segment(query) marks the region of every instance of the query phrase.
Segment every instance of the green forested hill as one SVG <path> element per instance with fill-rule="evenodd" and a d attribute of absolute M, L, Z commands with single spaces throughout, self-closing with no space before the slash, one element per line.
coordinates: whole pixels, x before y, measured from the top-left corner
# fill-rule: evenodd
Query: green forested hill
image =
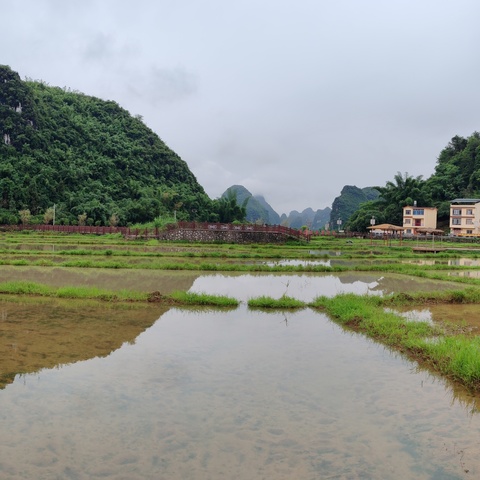
<path fill-rule="evenodd" d="M 246 210 L 246 220 L 253 223 L 276 225 L 280 224 L 280 217 L 266 201 L 263 196 L 257 195 L 252 195 L 243 185 L 233 185 L 226 190 L 222 195 L 222 198 L 226 198 L 230 195 L 233 195 L 239 205 L 244 205 Z"/>
<path fill-rule="evenodd" d="M 158 216 L 172 214 L 174 210 L 179 219 L 219 220 L 218 201 L 212 201 L 206 194 L 184 161 L 166 146 L 164 142 L 137 117 L 133 117 L 113 101 L 106 101 L 79 93 L 48 86 L 44 82 L 22 81 L 17 73 L 6 66 L 0 66 L 0 223 L 17 223 L 19 210 L 28 209 L 39 220 L 45 211 L 56 204 L 57 223 L 77 223 L 79 215 L 86 214 L 88 223 L 107 224 L 114 215 L 120 224 L 150 221 Z"/>
<path fill-rule="evenodd" d="M 335 198 L 332 205 L 332 211 L 330 215 L 330 224 L 332 230 L 344 228 L 350 218 L 359 208 L 362 203 L 377 199 L 380 193 L 375 189 L 371 187 L 359 188 L 355 186 L 346 185 L 342 190 L 340 196 Z M 341 220 L 342 224 L 337 224 L 338 220 Z"/>

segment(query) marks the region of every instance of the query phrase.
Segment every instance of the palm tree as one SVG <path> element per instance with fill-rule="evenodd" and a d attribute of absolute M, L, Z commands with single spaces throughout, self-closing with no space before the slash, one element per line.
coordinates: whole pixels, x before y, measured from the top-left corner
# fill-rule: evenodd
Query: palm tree
<path fill-rule="evenodd" d="M 385 187 L 375 187 L 380 193 L 380 201 L 384 205 L 386 217 L 390 223 L 394 223 L 398 224 L 402 222 L 402 209 L 404 206 L 411 205 L 416 201 L 418 205 L 429 206 L 431 203 L 431 198 L 425 187 L 426 183 L 421 175 L 416 177 L 410 176 L 406 171 L 404 175 L 397 171 L 393 181 L 388 181 Z"/>

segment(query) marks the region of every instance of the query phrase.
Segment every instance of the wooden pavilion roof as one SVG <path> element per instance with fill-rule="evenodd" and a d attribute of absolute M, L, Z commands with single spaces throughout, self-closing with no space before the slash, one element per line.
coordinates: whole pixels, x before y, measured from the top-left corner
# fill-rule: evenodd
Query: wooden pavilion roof
<path fill-rule="evenodd" d="M 367 229 L 372 230 L 392 231 L 403 231 L 404 227 L 391 224 L 384 223 L 384 224 L 375 225 L 373 226 L 367 227 Z"/>

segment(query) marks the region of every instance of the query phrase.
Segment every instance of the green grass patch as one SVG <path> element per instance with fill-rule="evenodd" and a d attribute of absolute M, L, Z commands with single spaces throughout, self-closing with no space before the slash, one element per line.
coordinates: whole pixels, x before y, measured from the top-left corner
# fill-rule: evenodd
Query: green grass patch
<path fill-rule="evenodd" d="M 9 294 L 39 295 L 44 296 L 50 296 L 52 292 L 52 288 L 44 285 L 32 282 L 22 281 L 11 281 L 7 282 L 0 283 L 0 293 Z"/>
<path fill-rule="evenodd" d="M 218 295 L 212 295 L 204 293 L 196 293 L 192 292 L 176 291 L 169 296 L 175 301 L 181 304 L 186 305 L 205 306 L 228 307 L 235 307 L 239 305 L 239 301 L 231 297 Z"/>
<path fill-rule="evenodd" d="M 255 298 L 249 299 L 247 303 L 250 308 L 278 309 L 293 309 L 304 308 L 306 307 L 306 303 L 291 297 L 283 295 L 283 296 L 277 299 L 273 298 L 269 296 L 262 296 Z"/>
<path fill-rule="evenodd" d="M 56 288 L 32 282 L 18 281 L 4 282 L 0 284 L 0 293 L 5 294 L 45 296 L 59 298 L 84 299 L 90 299 L 114 301 L 147 301 L 148 294 L 141 292 L 125 291 L 125 290 L 117 292 L 110 291 L 93 287 L 70 287 L 68 286 Z"/>
<path fill-rule="evenodd" d="M 473 287 L 468 287 L 462 290 L 451 290 L 441 291 L 423 292 L 405 293 L 401 292 L 378 298 L 378 303 L 387 306 L 423 305 L 440 303 L 461 304 L 474 303 L 472 304 L 480 303 L 480 289 Z"/>

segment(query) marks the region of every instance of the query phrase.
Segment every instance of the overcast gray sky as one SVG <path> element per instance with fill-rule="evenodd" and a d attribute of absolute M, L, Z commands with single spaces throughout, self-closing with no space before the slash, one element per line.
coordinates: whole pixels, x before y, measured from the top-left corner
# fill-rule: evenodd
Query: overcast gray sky
<path fill-rule="evenodd" d="M 368 186 L 383 185 L 399 171 L 428 178 L 433 173 L 438 155 L 454 135 L 468 136 L 480 129 L 480 1 L 474 0 L 53 0 L 1 0 L 0 61 L 25 77 L 115 101 L 134 115 L 142 115 L 146 124 L 183 158 L 211 198 L 219 197 L 232 184 L 242 184 L 254 194 L 262 194 L 278 213 L 330 206 L 344 185 Z"/>

